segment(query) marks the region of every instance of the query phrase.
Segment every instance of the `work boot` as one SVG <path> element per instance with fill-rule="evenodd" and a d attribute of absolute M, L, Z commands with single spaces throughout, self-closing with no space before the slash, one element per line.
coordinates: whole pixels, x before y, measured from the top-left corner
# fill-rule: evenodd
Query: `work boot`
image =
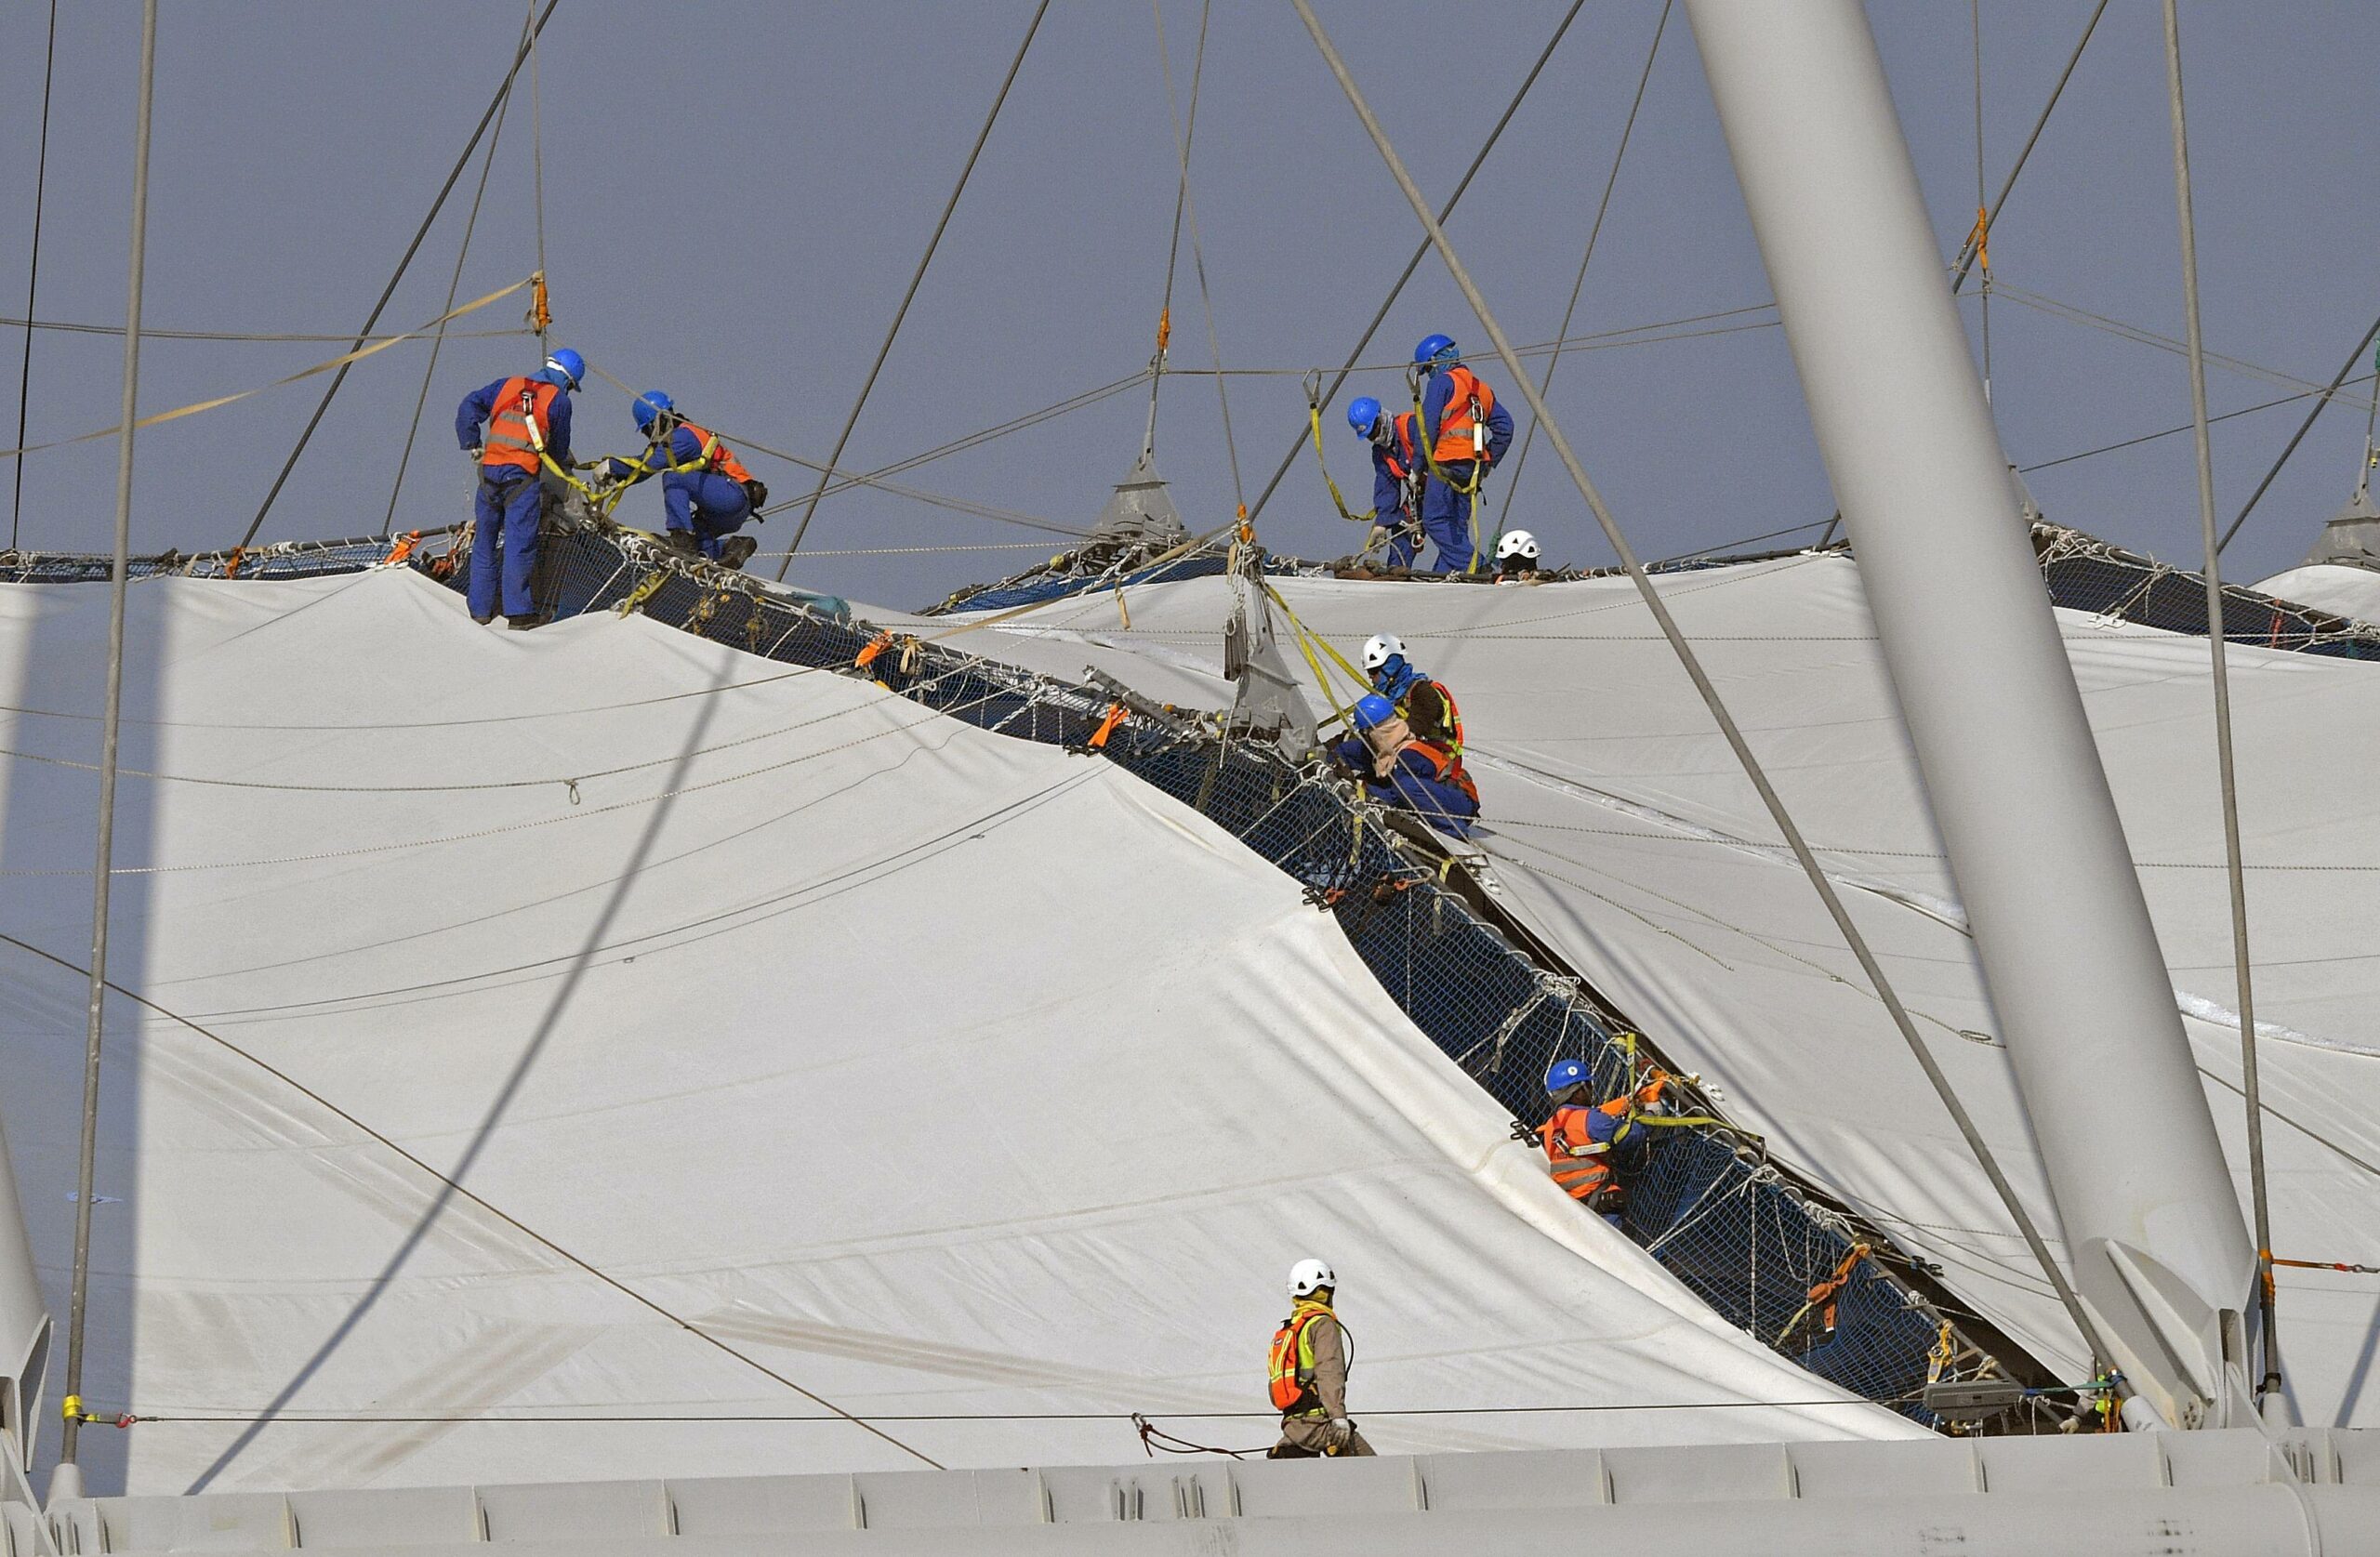
<path fill-rule="evenodd" d="M 723 543 L 720 564 L 730 571 L 740 571 L 757 550 L 757 540 L 752 537 L 738 535 L 727 538 Z"/>
<path fill-rule="evenodd" d="M 477 626 L 489 626 L 495 619 L 494 614 L 483 615 L 475 614 L 471 618 Z"/>
<path fill-rule="evenodd" d="M 696 536 L 689 530 L 671 529 L 665 533 L 666 543 L 670 549 L 682 556 L 692 558 L 700 556 L 700 544 Z"/>
<path fill-rule="evenodd" d="M 530 614 L 507 615 L 508 627 L 511 630 L 531 630 L 549 624 L 554 619 L 550 612 L 538 612 Z"/>

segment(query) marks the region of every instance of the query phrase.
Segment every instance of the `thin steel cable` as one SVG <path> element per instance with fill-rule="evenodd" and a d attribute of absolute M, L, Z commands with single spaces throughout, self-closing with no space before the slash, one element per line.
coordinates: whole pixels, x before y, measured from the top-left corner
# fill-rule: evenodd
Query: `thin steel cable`
<path fill-rule="evenodd" d="M 88 998 L 64 1394 L 80 1394 L 86 1334 L 90 1242 L 108 952 L 114 811 L 124 670 L 131 502 L 138 404 L 139 330 L 145 272 L 146 214 L 153 103 L 157 0 L 145 0 L 142 16 L 116 499 L 112 574 L 108 662 L 95 862 Z M 76 1464 L 79 1422 L 71 1415 L 64 1421 L 60 1463 Z"/>
<path fill-rule="evenodd" d="M 1153 460 L 1159 394 L 1170 351 L 1170 313 L 1177 270 L 1181 234 L 1187 191 L 1186 178 L 1177 182 L 1177 197 L 1172 218 L 1160 312 L 1159 340 L 1150 363 L 1151 388 L 1144 437 L 1144 455 Z M 1188 140 L 1194 139 L 1197 106 L 1197 73 L 1195 67 Z M 1151 0 L 1160 39 L 1162 35 L 1161 0 Z M 1170 74 L 1167 71 L 1167 86 L 1170 94 Z"/>
<path fill-rule="evenodd" d="M 831 469 L 839 464 L 960 199 L 1046 14 L 1051 0 L 1038 0 L 1034 13 L 953 186 L 858 394 L 825 465 Z M 802 517 L 774 577 L 782 583 L 825 495 L 827 477 L 824 475 L 809 495 Z"/>
<path fill-rule="evenodd" d="M 1333 74 L 1523 395 L 1675 655 L 1871 985 L 1988 1177 L 2081 1335 L 2100 1353 L 2095 1327 L 1990 1147 L 1915 1027 L 1914 1022 L 1802 834 L 1604 499 L 1588 476 L 1486 302 L 1356 86 L 1307 0 L 1290 0 Z"/>
<path fill-rule="evenodd" d="M 1436 219 L 1442 224 L 1450 217 L 1584 5 L 1584 0 L 1573 0 L 1439 211 Z M 1320 397 L 1320 404 L 1327 407 L 1349 377 L 1432 246 L 1427 237 L 1416 247 L 1387 295 Z M 1301 425 L 1284 456 L 1249 510 L 1247 519 L 1253 523 L 1309 442 L 1309 429 Z"/>
<path fill-rule="evenodd" d="M 2230 543 L 2320 415 L 2347 381 L 2347 377 L 2380 334 L 2380 317 L 2375 319 L 2274 461 L 2217 544 L 2217 555 Z M 2374 405 L 2380 408 L 2380 398 L 2375 398 Z"/>
<path fill-rule="evenodd" d="M 2192 422 L 2176 426 L 2018 468 L 2022 475 L 2194 430 Z M 2316 397 L 2327 398 L 2347 384 L 2375 383 L 2374 376 L 2367 375 L 2352 380 L 2344 380 L 2328 390 L 2305 390 L 2208 417 L 2211 425 Z M 2267 476 L 2268 483 L 2278 471 L 2278 464 Z M 2301 439 L 2309 421 L 2301 425 L 2298 435 Z M 2375 322 L 2375 333 L 2380 333 L 2380 322 Z M 2294 449 L 2296 440 L 2293 439 L 2290 446 Z M 2247 517 L 2244 509 L 2240 519 Z M 2234 521 L 2234 534 L 2239 521 Z"/>
<path fill-rule="evenodd" d="M 2099 0 L 2067 59 L 2048 99 L 2030 132 L 1996 198 L 1990 204 L 1984 229 L 1986 232 L 1998 223 L 2002 209 L 2029 159 L 2109 2 Z M 1977 255 L 1978 234 L 1971 231 L 1953 266 L 1950 288 L 1954 295 L 1961 290 Z"/>
<path fill-rule="evenodd" d="M 531 84 L 533 190 L 536 269 L 541 280 L 548 280 L 542 168 L 542 119 L 538 60 L 535 33 L 531 32 L 527 41 Z M 544 310 L 533 304 L 533 319 L 539 321 L 536 332 L 542 355 L 548 349 L 548 330 L 542 322 Z M 536 0 L 528 0 L 528 10 L 534 14 Z M 529 26 L 524 17 L 524 30 Z"/>
<path fill-rule="evenodd" d="M 2162 12 L 2174 170 L 2188 338 L 2199 505 L 2204 549 L 2204 587 L 2239 1021 L 2251 1194 L 2256 1254 L 2264 1372 L 2256 1392 L 2260 1401 L 2281 1391 L 2272 1272 L 2271 1235 L 2252 982 L 2248 917 L 2238 808 L 2228 661 L 2206 396 L 2193 210 L 2176 2 L 2163 0 Z"/>
<path fill-rule="evenodd" d="M 1540 388 L 1541 393 L 1550 393 L 1551 383 L 1561 359 L 1562 338 L 1567 336 L 1589 269 L 1658 57 L 1673 0 L 1664 0 L 1615 153 L 1566 307 Z M 1505 496 L 1498 516 L 1490 546 L 1503 534 L 1537 429 L 1532 417 L 1505 483 Z"/>
<path fill-rule="evenodd" d="M 1223 436 L 1236 508 L 1242 516 L 1248 509 L 1233 431 L 1227 386 L 1203 254 L 1198 220 L 1190 186 L 1189 137 L 1184 133 L 1176 102 L 1166 46 L 1161 6 L 1153 2 L 1160 67 L 1165 78 L 1168 111 L 1179 164 L 1179 198 L 1189 226 L 1194 267 L 1215 372 L 1213 377 L 1219 399 Z M 1212 0 L 1205 0 L 1194 63 L 1190 116 L 1194 129 Z"/>
<path fill-rule="evenodd" d="M 388 1150 L 438 1183 L 565 1261 L 702 1341 L 834 1414 L 832 1418 L 852 1422 L 938 1470 L 944 1467 L 922 1452 L 823 1397 L 643 1294 L 490 1202 L 288 1074 L 201 1024 L 126 987 L 110 983 L 106 989 L 163 1018 L 195 1034 L 260 1071 Z M 30 943 L 0 931 L 0 941 L 74 973 L 83 972 L 69 961 Z M 68 1418 L 65 1441 L 71 1445 L 79 1423 Z"/>
<path fill-rule="evenodd" d="M 180 330 L 151 327 L 144 323 L 142 334 L 145 344 L 167 340 L 244 343 L 350 343 L 358 338 L 351 333 L 275 333 Z M 62 333 L 122 336 L 123 325 L 0 316 L 0 327 L 22 328 Z M 535 334 L 523 325 L 496 329 L 447 333 L 450 338 L 493 338 Z M 364 337 L 365 344 L 378 344 L 400 336 L 376 334 Z"/>
<path fill-rule="evenodd" d="M 507 99 L 529 48 L 549 21 L 561 0 L 549 0 L 533 31 L 529 44 L 517 49 L 509 69 L 456 162 L 350 350 L 361 350 L 389 303 L 482 139 Z M 251 545 L 312 435 L 324 418 L 352 364 L 343 364 L 333 377 L 239 544 L 242 550 Z"/>
<path fill-rule="evenodd" d="M 1982 389 L 1987 405 L 1990 404 L 1992 377 L 1990 307 L 1992 285 L 1988 261 L 1989 216 L 1986 196 L 1983 63 L 1980 26 L 1980 0 L 1969 0 L 1973 55 L 1973 93 L 1976 187 L 1978 217 L 1976 230 L 1970 234 L 1977 254 L 1986 258 L 1979 296 L 1979 322 Z"/>
<path fill-rule="evenodd" d="M 21 360 L 16 446 L 22 447 L 27 442 L 31 361 L 37 291 L 46 165 L 46 142 L 52 96 L 58 10 L 57 0 L 50 0 L 37 157 L 36 185 L 33 195 L 26 313 L 26 325 Z M 19 549 L 23 478 L 23 460 L 16 462 L 9 550 Z"/>
<path fill-rule="evenodd" d="M 432 340 L 417 398 L 379 534 L 384 537 L 390 534 L 430 391 L 446 333 L 446 315 L 453 310 L 476 225 L 500 142 L 509 106 L 509 99 L 499 107 L 467 218 L 436 335 Z M 529 43 L 529 30 L 534 20 L 534 8 L 524 18 L 522 44 Z"/>

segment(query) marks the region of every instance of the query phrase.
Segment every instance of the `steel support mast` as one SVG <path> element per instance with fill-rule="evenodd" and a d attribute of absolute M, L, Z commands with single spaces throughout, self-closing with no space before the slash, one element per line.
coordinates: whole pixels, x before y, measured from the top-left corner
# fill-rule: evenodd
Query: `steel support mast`
<path fill-rule="evenodd" d="M 2254 1292 L 2256 1262 L 2108 783 L 1973 363 L 1871 30 L 1858 0 L 1686 0 L 1699 47 L 1904 716 L 2065 1232 L 2076 1287 L 2127 1381 L 2133 1425 L 2254 1424 L 2241 1319 Z"/>

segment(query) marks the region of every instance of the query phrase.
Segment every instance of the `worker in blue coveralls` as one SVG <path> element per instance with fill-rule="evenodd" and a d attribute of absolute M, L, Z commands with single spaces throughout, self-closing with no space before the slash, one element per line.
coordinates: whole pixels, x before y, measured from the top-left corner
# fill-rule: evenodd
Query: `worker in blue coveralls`
<path fill-rule="evenodd" d="M 468 597 L 470 614 L 481 625 L 492 623 L 500 600 L 509 628 L 534 628 L 549 619 L 539 614 L 533 593 L 544 496 L 541 476 L 549 466 L 566 468 L 570 465 L 571 396 L 582 380 L 586 366 L 580 353 L 566 348 L 555 350 L 536 375 L 498 379 L 462 399 L 455 425 L 460 447 L 479 465 L 476 521 Z"/>
<path fill-rule="evenodd" d="M 1330 751 L 1336 764 L 1361 781 L 1369 798 L 1419 812 L 1435 828 L 1456 838 L 1469 838 L 1471 822 L 1480 813 L 1477 788 L 1463 768 L 1460 755 L 1444 746 L 1418 739 L 1389 699 L 1374 693 L 1359 699 L 1351 716 L 1355 733 L 1338 742 Z"/>
<path fill-rule="evenodd" d="M 1419 515 L 1421 468 L 1413 412 L 1387 416 L 1378 399 L 1367 396 L 1355 400 L 1348 408 L 1348 424 L 1368 442 L 1375 479 L 1371 517 L 1375 530 L 1365 549 L 1384 539 L 1387 546 L 1385 560 L 1389 566 L 1409 568 L 1419 553 L 1421 533 Z"/>
<path fill-rule="evenodd" d="M 1450 336 L 1434 333 L 1416 345 L 1414 369 L 1427 379 L 1420 405 L 1421 445 L 1428 453 L 1421 513 L 1421 524 L 1435 548 L 1435 570 L 1440 574 L 1472 570 L 1476 561 L 1474 521 L 1480 486 L 1488 469 L 1501 459 L 1513 438 L 1514 422 L 1487 384 L 1462 364 L 1459 349 Z"/>
<path fill-rule="evenodd" d="M 649 444 L 640 462 L 606 459 L 602 473 L 605 478 L 633 484 L 657 473 L 662 475 L 668 542 L 676 549 L 739 570 L 758 548 L 754 538 L 734 534 L 766 500 L 766 489 L 715 434 L 683 417 L 668 393 L 654 389 L 639 395 L 632 407 L 633 419 Z"/>

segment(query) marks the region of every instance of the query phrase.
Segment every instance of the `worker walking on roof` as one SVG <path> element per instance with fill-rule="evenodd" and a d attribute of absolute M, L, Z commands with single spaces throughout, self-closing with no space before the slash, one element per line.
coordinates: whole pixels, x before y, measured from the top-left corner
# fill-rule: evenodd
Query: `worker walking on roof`
<path fill-rule="evenodd" d="M 480 477 L 475 504 L 475 528 L 468 596 L 472 619 L 483 625 L 491 623 L 500 603 L 510 628 L 530 628 L 543 624 L 533 589 L 544 502 L 543 473 L 566 468 L 571 463 L 571 392 L 578 389 L 586 368 L 580 353 L 566 348 L 555 350 L 536 375 L 499 379 L 463 398 L 455 423 L 459 444 L 478 464 Z"/>
<path fill-rule="evenodd" d="M 747 520 L 757 520 L 767 491 L 718 436 L 683 417 L 668 393 L 654 389 L 639 396 L 632 406 L 633 420 L 648 444 L 642 459 L 633 463 L 615 457 L 604 462 L 603 476 L 632 485 L 654 474 L 662 474 L 667 538 L 674 548 L 689 555 L 698 554 L 732 569 L 740 569 L 758 548 L 754 538 L 734 534 Z"/>
<path fill-rule="evenodd" d="M 1351 716 L 1356 733 L 1337 743 L 1330 752 L 1336 763 L 1361 782 L 1369 798 L 1418 811 L 1435 829 L 1457 838 L 1470 837 L 1470 823 L 1479 815 L 1478 792 L 1458 756 L 1445 746 L 1419 739 L 1387 697 L 1373 693 L 1359 699 Z"/>
<path fill-rule="evenodd" d="M 1294 1306 L 1273 1338 L 1268 1359 L 1269 1399 L 1282 1414 L 1281 1440 L 1267 1453 L 1272 1459 L 1371 1455 L 1375 1453 L 1347 1416 L 1345 1399 L 1352 1348 L 1333 1307 L 1335 1274 L 1322 1260 L 1306 1258 L 1293 1266 L 1288 1287 Z"/>
<path fill-rule="evenodd" d="M 1577 1059 L 1559 1059 L 1549 1067 L 1544 1085 L 1554 1108 L 1539 1131 L 1555 1182 L 1582 1205 L 1620 1226 L 1626 1194 L 1622 1174 L 1632 1175 L 1641 1165 L 1652 1132 L 1637 1123 L 1640 1115 L 1658 1112 L 1670 1076 L 1657 1066 L 1636 1089 L 1603 1102 L 1593 1100 L 1590 1069 Z"/>
<path fill-rule="evenodd" d="M 1418 343 L 1414 354 L 1414 369 L 1427 380 L 1419 405 L 1420 430 L 1426 455 L 1421 522 L 1435 548 L 1435 569 L 1441 574 L 1473 570 L 1475 561 L 1475 519 L 1480 488 L 1488 468 L 1502 458 L 1514 435 L 1514 421 L 1487 385 L 1462 364 L 1459 348 L 1450 336 L 1435 333 Z"/>
<path fill-rule="evenodd" d="M 1422 534 L 1420 517 L 1422 463 L 1419 451 L 1416 416 L 1410 412 L 1388 416 L 1378 400 L 1366 395 L 1354 401 L 1348 408 L 1348 423 L 1368 442 L 1375 479 L 1372 515 L 1375 534 L 1368 538 L 1366 549 L 1384 539 L 1386 544 L 1385 561 L 1389 566 L 1409 568 L 1418 556 Z"/>
<path fill-rule="evenodd" d="M 1460 759 L 1463 749 L 1463 727 L 1455 701 L 1445 684 L 1423 674 L 1409 663 L 1400 640 L 1390 634 L 1378 634 L 1367 641 L 1362 652 L 1363 667 L 1375 691 L 1391 701 L 1415 736 Z"/>

